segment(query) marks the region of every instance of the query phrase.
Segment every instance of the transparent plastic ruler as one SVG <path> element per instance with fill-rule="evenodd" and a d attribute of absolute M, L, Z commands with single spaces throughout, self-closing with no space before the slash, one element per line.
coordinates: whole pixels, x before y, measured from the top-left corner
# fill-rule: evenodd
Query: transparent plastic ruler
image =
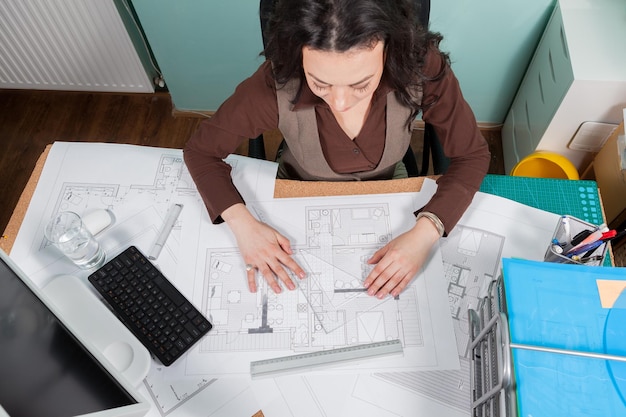
<path fill-rule="evenodd" d="M 400 340 L 393 340 L 389 341 L 377 342 L 371 343 L 306 353 L 255 361 L 251 362 L 250 367 L 251 378 L 270 376 L 275 376 L 281 373 L 287 373 L 305 369 L 315 368 L 326 365 L 339 364 L 345 362 L 395 354 L 399 354 L 403 353 L 403 349 Z"/>

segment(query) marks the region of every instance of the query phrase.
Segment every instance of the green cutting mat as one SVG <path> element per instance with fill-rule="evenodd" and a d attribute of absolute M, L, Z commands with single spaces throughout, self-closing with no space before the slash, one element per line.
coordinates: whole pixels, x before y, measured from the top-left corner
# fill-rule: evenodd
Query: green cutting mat
<path fill-rule="evenodd" d="M 561 215 L 569 215 L 596 225 L 604 224 L 604 218 L 601 207 L 597 185 L 594 181 L 556 179 L 506 176 L 502 175 L 487 175 L 481 185 L 479 191 L 507 198 L 526 205 Z M 604 266 L 612 266 L 610 257 L 606 256 L 603 263 Z"/>
<path fill-rule="evenodd" d="M 486 175 L 479 191 L 507 198 L 526 205 L 561 215 L 569 215 L 580 219 L 592 224 L 601 225 L 604 221 L 597 185 L 594 181 L 577 181 L 561 179 L 535 178 L 498 175 Z"/>

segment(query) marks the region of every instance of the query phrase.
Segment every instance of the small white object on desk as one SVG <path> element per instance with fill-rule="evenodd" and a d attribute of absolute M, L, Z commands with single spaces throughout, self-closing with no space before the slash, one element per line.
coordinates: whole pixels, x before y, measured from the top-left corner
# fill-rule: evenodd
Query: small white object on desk
<path fill-rule="evenodd" d="M 105 209 L 97 209 L 82 216 L 82 220 L 85 226 L 94 236 L 107 228 L 115 222 L 115 217 L 113 213 L 109 210 Z"/>

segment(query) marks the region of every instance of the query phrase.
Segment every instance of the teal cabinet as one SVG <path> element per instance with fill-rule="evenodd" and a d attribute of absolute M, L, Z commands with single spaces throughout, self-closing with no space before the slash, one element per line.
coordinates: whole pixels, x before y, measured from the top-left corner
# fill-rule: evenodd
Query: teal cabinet
<path fill-rule="evenodd" d="M 561 14 L 561 9 L 556 7 L 542 37 L 505 121 L 503 128 L 503 146 L 505 160 L 505 168 L 508 172 L 520 159 L 534 152 L 556 112 L 564 96 L 574 80 Z"/>
<path fill-rule="evenodd" d="M 577 0 L 560 0 L 556 6 L 536 50 L 504 122 L 502 133 L 505 169 L 508 173 L 524 157 L 538 150 L 556 152 L 568 158 L 582 172 L 592 157 L 591 153 L 570 148 L 570 144 L 581 124 L 587 122 L 618 124 L 621 119 L 622 110 L 626 105 L 626 51 L 617 45 L 626 40 L 626 3 L 622 0 L 596 0 L 592 2 Z"/>

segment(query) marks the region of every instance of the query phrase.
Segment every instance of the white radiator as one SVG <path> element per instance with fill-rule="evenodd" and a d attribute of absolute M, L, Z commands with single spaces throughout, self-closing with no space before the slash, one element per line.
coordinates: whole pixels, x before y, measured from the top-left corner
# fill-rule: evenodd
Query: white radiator
<path fill-rule="evenodd" d="M 153 85 L 140 60 L 118 12 L 112 0 L 0 0 L 0 88 L 121 92 L 154 92 Z"/>

